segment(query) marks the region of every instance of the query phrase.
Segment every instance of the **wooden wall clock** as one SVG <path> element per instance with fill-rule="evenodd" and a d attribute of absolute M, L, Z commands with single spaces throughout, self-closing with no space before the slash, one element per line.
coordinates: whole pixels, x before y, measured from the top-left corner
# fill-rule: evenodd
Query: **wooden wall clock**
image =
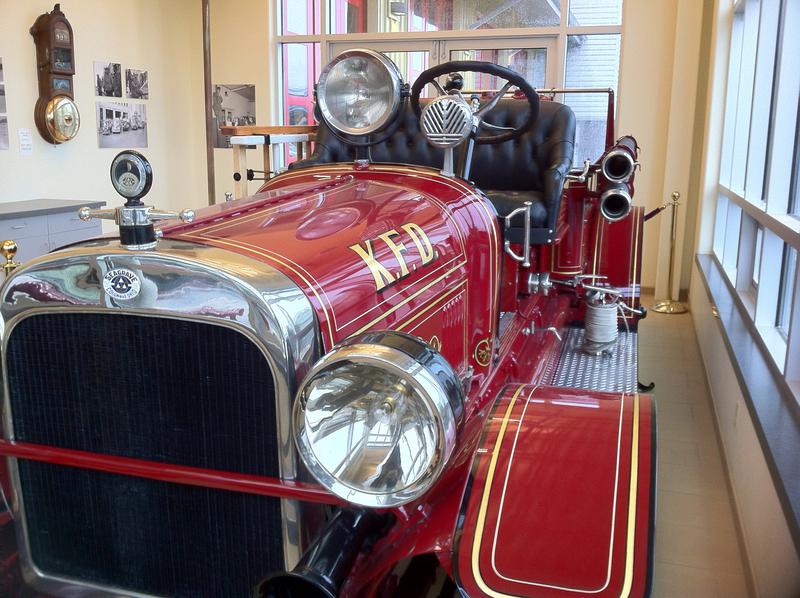
<path fill-rule="evenodd" d="M 30 31 L 36 46 L 36 50 L 39 96 L 34 109 L 34 116 L 37 129 L 44 139 L 51 143 L 58 144 L 68 141 L 76 136 L 80 126 L 80 114 L 74 101 L 73 78 L 75 72 L 73 31 L 59 4 L 55 4 L 53 11 L 38 16 Z"/>

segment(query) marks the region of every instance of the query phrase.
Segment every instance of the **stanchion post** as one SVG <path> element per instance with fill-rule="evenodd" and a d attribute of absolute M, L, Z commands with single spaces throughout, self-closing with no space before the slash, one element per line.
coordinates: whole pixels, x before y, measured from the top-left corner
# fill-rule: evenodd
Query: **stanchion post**
<path fill-rule="evenodd" d="M 688 307 L 683 303 L 677 300 L 672 300 L 673 284 L 673 278 L 675 251 L 675 247 L 677 235 L 677 211 L 679 204 L 680 194 L 678 191 L 674 191 L 671 196 L 672 201 L 671 220 L 671 229 L 668 280 L 668 299 L 657 301 L 651 310 L 658 313 L 669 314 L 680 314 L 688 312 Z"/>

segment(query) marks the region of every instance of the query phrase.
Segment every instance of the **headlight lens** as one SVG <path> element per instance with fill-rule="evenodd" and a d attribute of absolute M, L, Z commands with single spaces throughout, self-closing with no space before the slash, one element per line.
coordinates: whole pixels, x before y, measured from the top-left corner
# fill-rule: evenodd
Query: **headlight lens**
<path fill-rule="evenodd" d="M 418 498 L 436 481 L 455 444 L 457 422 L 463 401 L 458 379 L 442 357 L 417 338 L 394 332 L 371 334 L 336 348 L 316 364 L 300 388 L 295 406 L 296 441 L 304 461 L 314 476 L 337 496 L 357 504 L 374 507 L 389 507 L 403 504 Z"/>
<path fill-rule="evenodd" d="M 353 135 L 364 135 L 379 131 L 389 124 L 400 108 L 402 79 L 396 66 L 392 61 L 382 54 L 368 50 L 355 49 L 344 52 L 332 60 L 322 71 L 317 88 L 317 101 L 323 118 L 328 125 L 343 133 Z"/>

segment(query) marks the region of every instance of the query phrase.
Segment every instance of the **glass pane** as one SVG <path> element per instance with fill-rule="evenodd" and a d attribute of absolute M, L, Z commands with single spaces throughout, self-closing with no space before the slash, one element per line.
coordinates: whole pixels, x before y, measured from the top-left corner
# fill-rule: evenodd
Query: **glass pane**
<path fill-rule="evenodd" d="M 778 309 L 776 321 L 776 325 L 779 330 L 784 336 L 788 336 L 790 321 L 792 302 L 792 294 L 794 289 L 798 255 L 797 250 L 787 245 L 784 249 Z"/>
<path fill-rule="evenodd" d="M 321 31 L 319 19 L 320 11 L 320 0 L 278 0 L 278 6 L 280 13 L 280 18 L 278 22 L 278 35 L 310 35 L 319 34 Z"/>
<path fill-rule="evenodd" d="M 620 47 L 620 34 L 603 34 L 601 35 L 570 35 L 567 39 L 567 52 L 565 78 L 565 87 L 617 88 L 619 71 Z M 563 101 L 571 107 L 575 113 L 577 126 L 576 131 L 576 146 L 573 163 L 579 166 L 585 159 L 596 160 L 605 151 L 605 139 L 608 108 L 608 95 L 599 93 L 589 94 L 564 94 Z"/>
<path fill-rule="evenodd" d="M 540 88 L 545 86 L 547 52 L 546 48 L 529 48 L 527 49 L 501 49 L 461 50 L 451 51 L 449 60 L 471 60 L 484 61 L 508 67 L 524 76 L 526 80 L 535 87 Z M 494 76 L 480 73 L 463 73 L 465 82 L 464 90 L 499 90 L 505 82 Z"/>
<path fill-rule="evenodd" d="M 620 25 L 622 20 L 622 0 L 570 0 L 569 11 L 569 26 Z"/>
<path fill-rule="evenodd" d="M 313 90 L 320 71 L 320 43 L 289 43 L 280 45 L 282 60 L 282 125 L 306 125 L 315 123 L 313 112 Z M 294 144 L 286 144 L 282 152 L 285 165 L 296 160 L 296 149 Z"/>
<path fill-rule="evenodd" d="M 761 257 L 763 238 L 763 227 L 757 226 L 753 251 L 754 258 L 753 264 L 752 283 L 753 287 L 757 288 L 759 283 L 761 264 Z"/>
<path fill-rule="evenodd" d="M 428 51 L 387 51 L 382 53 L 393 61 L 397 66 L 402 76 L 404 82 L 412 84 L 422 72 L 428 68 L 429 60 L 429 55 Z M 422 97 L 426 96 L 425 90 L 423 90 Z"/>
<path fill-rule="evenodd" d="M 800 147 L 800 111 L 799 109 L 797 120 L 797 129 L 795 137 L 795 158 L 793 168 L 793 177 L 789 200 L 788 213 L 796 216 L 800 216 L 800 150 L 796 149 Z"/>
<path fill-rule="evenodd" d="M 377 2 L 366 0 L 328 0 L 328 29 L 330 33 L 340 34 L 363 32 L 407 32 L 545 27 L 560 25 L 561 0 L 390 0 Z M 290 4 L 292 0 L 281 0 Z"/>
<path fill-rule="evenodd" d="M 728 209 L 728 198 L 719 193 L 716 207 L 713 246 L 714 253 L 720 261 L 722 261 L 724 252 L 725 237 Z"/>

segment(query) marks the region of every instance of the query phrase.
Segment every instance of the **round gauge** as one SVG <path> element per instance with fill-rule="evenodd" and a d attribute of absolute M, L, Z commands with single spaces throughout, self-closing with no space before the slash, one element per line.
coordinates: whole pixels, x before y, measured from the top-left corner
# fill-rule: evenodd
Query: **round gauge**
<path fill-rule="evenodd" d="M 67 96 L 60 95 L 51 99 L 47 104 L 45 112 L 45 123 L 47 130 L 55 143 L 62 143 L 73 139 L 77 134 L 80 127 L 80 117 L 78 109 L 73 100 Z"/>
<path fill-rule="evenodd" d="M 152 184 L 153 175 L 150 163 L 142 154 L 128 149 L 118 154 L 112 162 L 110 172 L 111 180 L 115 190 L 122 196 L 129 200 L 138 200 L 148 192 Z"/>

